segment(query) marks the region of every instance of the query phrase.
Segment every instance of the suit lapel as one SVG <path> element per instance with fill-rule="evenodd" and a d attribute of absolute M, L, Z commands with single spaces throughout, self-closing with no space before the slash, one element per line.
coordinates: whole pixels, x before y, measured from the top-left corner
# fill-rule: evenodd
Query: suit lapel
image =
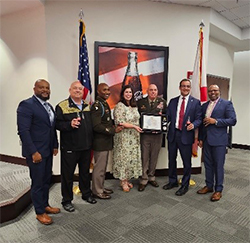
<path fill-rule="evenodd" d="M 37 99 L 34 95 L 33 98 L 37 105 L 44 115 L 44 117 L 47 117 L 45 119 L 49 126 L 50 125 L 51 126 L 50 120 L 49 119 L 49 115 L 45 108 L 44 106 L 43 108 L 43 106 L 39 100 L 37 100 Z M 50 106 L 51 108 L 51 105 Z"/>
<path fill-rule="evenodd" d="M 216 109 L 218 109 L 221 103 L 221 99 L 220 97 L 216 104 L 211 114 L 211 118 L 213 114 Z"/>
<path fill-rule="evenodd" d="M 192 98 L 194 97 L 190 96 L 189 97 L 186 109 L 184 117 L 184 120 L 187 120 L 187 117 L 191 108 L 193 104 L 194 99 Z"/>

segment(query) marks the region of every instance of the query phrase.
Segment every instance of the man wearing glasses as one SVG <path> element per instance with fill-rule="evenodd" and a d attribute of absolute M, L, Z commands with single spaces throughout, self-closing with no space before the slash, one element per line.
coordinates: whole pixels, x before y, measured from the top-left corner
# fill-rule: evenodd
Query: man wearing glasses
<path fill-rule="evenodd" d="M 234 126 L 236 123 L 236 114 L 233 106 L 231 102 L 227 100 L 220 98 L 220 88 L 216 85 L 211 85 L 208 89 L 208 94 L 210 101 L 209 101 L 202 105 L 202 113 L 203 123 L 199 130 L 199 146 L 203 148 L 204 158 L 205 172 L 205 176 L 206 186 L 196 192 L 199 194 L 206 194 L 215 191 L 211 197 L 211 201 L 219 201 L 222 196 L 223 185 L 224 175 L 224 166 L 226 150 L 226 146 L 228 145 L 228 137 L 227 130 L 228 126 Z"/>
<path fill-rule="evenodd" d="M 170 100 L 167 111 L 167 118 L 170 123 L 169 128 L 167 139 L 168 139 L 168 149 L 169 171 L 169 183 L 163 186 L 163 189 L 168 190 L 178 186 L 177 173 L 177 151 L 179 150 L 183 163 L 183 174 L 181 187 L 174 193 L 178 196 L 182 196 L 188 191 L 190 178 L 191 174 L 191 168 L 192 146 L 195 137 L 194 132 L 196 128 L 200 126 L 201 122 L 201 105 L 199 100 L 195 98 L 190 95 L 191 87 L 191 83 L 189 79 L 182 79 L 179 85 L 180 95 Z"/>

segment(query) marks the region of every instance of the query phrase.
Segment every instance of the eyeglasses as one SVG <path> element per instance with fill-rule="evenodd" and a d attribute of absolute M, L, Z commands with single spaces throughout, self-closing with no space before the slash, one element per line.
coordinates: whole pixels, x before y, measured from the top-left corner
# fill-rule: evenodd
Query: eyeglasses
<path fill-rule="evenodd" d="M 219 90 L 210 90 L 208 91 L 209 93 L 214 92 L 219 92 Z"/>
<path fill-rule="evenodd" d="M 189 85 L 181 85 L 182 88 L 191 88 L 191 86 Z"/>

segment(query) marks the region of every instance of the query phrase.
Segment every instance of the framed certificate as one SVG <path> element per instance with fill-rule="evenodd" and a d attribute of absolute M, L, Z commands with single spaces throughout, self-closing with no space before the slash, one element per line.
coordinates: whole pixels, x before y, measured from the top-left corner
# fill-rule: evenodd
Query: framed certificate
<path fill-rule="evenodd" d="M 164 116 L 153 114 L 142 114 L 141 119 L 141 125 L 144 132 L 149 133 L 156 133 L 167 132 L 167 118 Z"/>

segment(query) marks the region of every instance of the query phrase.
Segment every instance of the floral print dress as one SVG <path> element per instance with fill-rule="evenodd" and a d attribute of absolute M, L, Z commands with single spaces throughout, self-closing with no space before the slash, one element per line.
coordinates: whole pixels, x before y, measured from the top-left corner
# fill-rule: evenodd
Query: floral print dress
<path fill-rule="evenodd" d="M 124 128 L 121 132 L 115 134 L 114 139 L 113 159 L 112 166 L 112 172 L 114 177 L 121 180 L 134 178 L 138 178 L 142 173 L 141 151 L 140 144 L 140 133 L 134 129 L 130 128 L 128 129 Z M 137 107 L 125 106 L 121 101 L 114 107 L 114 117 L 115 125 L 118 125 L 120 123 L 128 123 L 139 126 L 139 120 L 140 116 Z"/>

